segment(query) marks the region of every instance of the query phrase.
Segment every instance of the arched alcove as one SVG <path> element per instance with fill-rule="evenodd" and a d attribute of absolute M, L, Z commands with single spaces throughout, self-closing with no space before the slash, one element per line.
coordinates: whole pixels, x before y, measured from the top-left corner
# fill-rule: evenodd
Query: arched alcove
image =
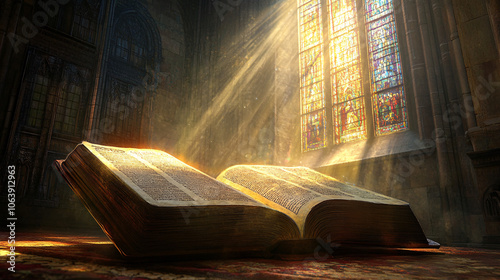
<path fill-rule="evenodd" d="M 135 146 L 147 145 L 149 141 L 150 125 L 151 103 L 156 93 L 156 84 L 161 55 L 161 41 L 156 24 L 147 10 L 136 2 L 134 6 L 124 6 L 118 5 L 111 27 L 105 52 L 105 71 L 101 79 L 103 83 L 99 94 L 100 104 L 98 133 L 93 135 L 95 141 L 105 144 Z"/>

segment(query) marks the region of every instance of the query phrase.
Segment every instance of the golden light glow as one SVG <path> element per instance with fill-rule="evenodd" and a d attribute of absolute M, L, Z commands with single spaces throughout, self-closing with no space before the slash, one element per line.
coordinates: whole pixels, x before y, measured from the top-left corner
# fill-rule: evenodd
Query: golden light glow
<path fill-rule="evenodd" d="M 42 247 L 71 246 L 76 244 L 74 243 L 62 242 L 54 241 L 16 241 L 15 244 L 16 247 Z"/>
<path fill-rule="evenodd" d="M 13 246 L 16 248 L 30 248 L 53 247 L 67 247 L 71 246 L 87 244 L 98 245 L 112 245 L 112 241 L 106 241 L 101 237 L 87 237 L 79 236 L 77 241 L 73 241 L 74 236 L 54 236 L 43 236 L 43 238 L 48 240 L 31 240 L 27 241 L 23 240 L 16 240 L 14 244 L 10 244 L 6 241 L 0 242 L 0 256 L 5 256 L 10 253 L 10 247 Z M 17 250 L 16 255 L 20 253 Z"/>
<path fill-rule="evenodd" d="M 0 249 L 0 256 L 7 256 L 10 252 L 9 250 Z M 15 254 L 18 255 L 18 253 Z"/>
<path fill-rule="evenodd" d="M 65 267 L 61 269 L 72 272 L 84 272 L 89 270 L 89 268 L 83 265 L 72 265 L 74 266 Z"/>
<path fill-rule="evenodd" d="M 197 80 L 193 82 L 198 85 L 191 103 L 186 107 L 194 110 L 187 110 L 186 123 L 183 129 L 181 138 L 176 144 L 176 152 L 186 157 L 185 161 L 202 158 L 208 153 L 216 153 L 210 159 L 222 164 L 236 158 L 236 153 L 241 153 L 241 158 L 256 151 L 245 151 L 254 147 L 252 141 L 258 139 L 274 114 L 273 98 L 274 94 L 271 86 L 263 92 L 256 89 L 263 80 L 273 76 L 275 66 L 273 62 L 278 48 L 290 34 L 296 34 L 296 4 L 292 1 L 286 1 L 282 3 L 272 5 L 251 20 L 245 22 L 246 26 L 239 30 L 235 30 L 234 24 L 227 19 L 220 24 L 221 45 L 217 52 L 213 52 L 202 58 L 196 74 Z M 271 69 L 272 73 L 263 77 L 263 71 Z"/>
<path fill-rule="evenodd" d="M 3 247 L 7 249 L 0 249 L 0 256 L 6 256 L 11 253 L 10 248 L 11 246 L 16 248 L 25 247 L 54 247 L 69 246 L 76 245 L 73 243 L 63 242 L 48 240 L 44 240 L 46 241 L 15 241 L 15 243 L 10 244 L 9 245 L 7 241 L 0 242 L 0 247 Z M 20 253 L 15 248 L 15 251 L 14 249 L 15 255 L 20 255 Z"/>

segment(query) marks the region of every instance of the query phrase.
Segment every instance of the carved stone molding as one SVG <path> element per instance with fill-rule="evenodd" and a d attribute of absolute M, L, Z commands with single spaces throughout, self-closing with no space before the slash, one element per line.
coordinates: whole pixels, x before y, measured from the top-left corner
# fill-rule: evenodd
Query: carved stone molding
<path fill-rule="evenodd" d="M 472 161 L 474 167 L 477 168 L 493 166 L 499 166 L 500 168 L 500 148 L 496 149 L 488 150 L 487 151 L 475 152 L 468 153 L 468 154 Z"/>

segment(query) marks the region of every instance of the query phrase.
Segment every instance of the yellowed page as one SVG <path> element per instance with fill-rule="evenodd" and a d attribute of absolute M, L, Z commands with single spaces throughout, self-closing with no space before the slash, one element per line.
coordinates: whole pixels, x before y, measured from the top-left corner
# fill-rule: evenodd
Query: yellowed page
<path fill-rule="evenodd" d="M 303 232 L 305 220 L 311 208 L 318 203 L 324 200 L 322 196 L 298 185 L 267 173 L 262 170 L 258 170 L 253 166 L 238 165 L 227 169 L 218 176 L 217 179 L 252 197 L 256 200 L 266 205 L 287 215 L 295 221 L 302 235 Z"/>
<path fill-rule="evenodd" d="M 405 205 L 408 203 L 403 201 L 387 196 L 365 189 L 344 183 L 332 177 L 313 170 L 306 167 L 290 167 L 268 166 L 255 166 L 254 168 L 288 181 L 293 182 L 312 191 L 320 194 L 330 199 L 340 199 L 366 201 L 368 202 L 398 205 Z"/>
<path fill-rule="evenodd" d="M 228 168 L 217 177 L 217 179 L 243 192 L 252 197 L 256 200 L 291 217 L 297 223 L 302 235 L 304 228 L 306 218 L 312 208 L 323 201 L 330 200 L 350 200 L 365 201 L 376 203 L 401 205 L 407 203 L 402 201 L 342 183 L 333 178 L 304 167 L 294 167 L 296 168 L 273 166 L 245 165 L 240 165 Z"/>
<path fill-rule="evenodd" d="M 149 149 L 118 148 L 83 142 L 84 146 L 102 162 L 118 177 L 150 204 L 160 206 L 189 206 L 212 205 L 239 205 L 264 206 L 245 194 L 234 189 L 218 181 L 162 151 Z"/>

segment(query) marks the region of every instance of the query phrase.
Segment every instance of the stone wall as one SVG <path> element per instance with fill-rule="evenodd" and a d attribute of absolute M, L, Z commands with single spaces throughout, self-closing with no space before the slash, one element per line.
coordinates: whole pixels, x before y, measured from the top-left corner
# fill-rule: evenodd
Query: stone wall
<path fill-rule="evenodd" d="M 483 238 L 483 243 L 500 243 L 500 180 L 498 175 L 500 171 L 500 162 L 497 157 L 500 146 L 500 40 L 500 4 L 496 1 L 477 1 L 453 0 L 456 16 L 457 28 L 462 47 L 465 66 L 467 70 L 467 77 L 471 90 L 471 104 L 470 111 L 474 111 L 477 121 L 477 126 L 469 129 L 468 133 L 473 149 L 469 154 L 474 167 L 473 173 L 477 181 L 475 188 L 478 198 L 477 207 L 474 212 L 475 216 L 484 221 L 484 225 L 478 226 L 479 235 Z"/>

